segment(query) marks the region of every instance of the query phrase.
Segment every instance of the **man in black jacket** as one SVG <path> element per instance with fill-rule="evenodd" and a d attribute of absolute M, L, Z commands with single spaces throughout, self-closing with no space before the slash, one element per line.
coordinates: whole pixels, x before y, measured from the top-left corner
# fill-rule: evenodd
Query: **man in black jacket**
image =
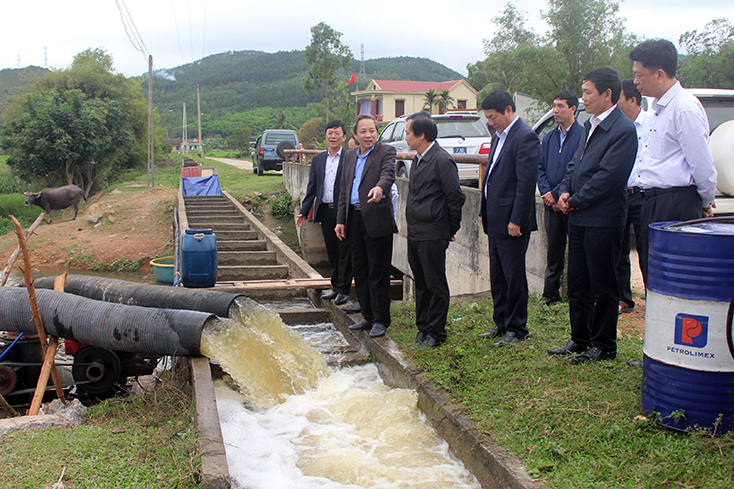
<path fill-rule="evenodd" d="M 581 146 L 570 163 L 560 191 L 558 206 L 562 211 L 569 214 L 569 261 L 568 270 L 569 312 L 571 327 L 571 339 L 566 345 L 548 350 L 551 355 L 580 353 L 571 360 L 574 364 L 615 358 L 619 299 L 616 271 L 627 212 L 627 181 L 633 166 L 637 149 L 637 137 L 634 123 L 616 106 L 621 90 L 621 82 L 615 70 L 607 66 L 590 71 L 585 75 L 582 87 L 582 97 L 587 112 L 593 116 L 585 124 L 586 133 Z"/>
<path fill-rule="evenodd" d="M 406 141 L 411 149 L 417 152 L 412 165 L 406 209 L 406 217 L 408 228 L 408 258 L 415 282 L 416 324 L 418 331 L 416 342 L 419 348 L 436 348 L 447 339 L 446 322 L 450 296 L 445 268 L 445 255 L 450 241 L 454 241 L 461 224 L 461 217 L 465 196 L 460 187 L 457 167 L 452 157 L 435 142 L 438 130 L 435 121 L 426 113 L 416 113 L 406 119 Z"/>
<path fill-rule="evenodd" d="M 313 157 L 306 195 L 303 199 L 301 209 L 296 219 L 296 225 L 301 228 L 306 222 L 308 214 L 313 206 L 313 223 L 320 223 L 331 270 L 331 278 L 332 292 L 322 295 L 323 300 L 334 300 L 335 304 L 340 305 L 348 302 L 352 279 L 351 255 L 348 241 L 338 239 L 335 233 L 336 221 L 342 170 L 345 153 L 343 146 L 346 136 L 346 126 L 339 120 L 333 120 L 327 124 L 326 135 L 328 150 Z"/>

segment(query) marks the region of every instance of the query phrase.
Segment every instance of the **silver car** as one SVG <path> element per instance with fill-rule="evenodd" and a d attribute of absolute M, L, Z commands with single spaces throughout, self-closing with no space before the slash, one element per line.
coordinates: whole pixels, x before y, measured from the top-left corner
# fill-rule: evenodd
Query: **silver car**
<path fill-rule="evenodd" d="M 489 154 L 491 146 L 491 135 L 486 125 L 477 114 L 466 112 L 456 112 L 432 116 L 438 127 L 438 135 L 436 142 L 448 152 L 455 155 L 468 154 Z M 398 152 L 411 152 L 405 139 L 405 120 L 408 116 L 403 116 L 388 124 L 381 133 L 380 142 L 394 146 Z M 460 181 L 478 181 L 479 166 L 475 164 L 457 163 Z M 396 165 L 396 176 L 409 177 L 412 160 L 397 160 Z"/>

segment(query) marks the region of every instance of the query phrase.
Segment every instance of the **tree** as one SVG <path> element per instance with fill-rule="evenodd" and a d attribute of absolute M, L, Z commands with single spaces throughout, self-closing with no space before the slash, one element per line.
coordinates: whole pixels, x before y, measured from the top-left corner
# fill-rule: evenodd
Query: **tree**
<path fill-rule="evenodd" d="M 272 117 L 273 124 L 275 129 L 289 129 L 290 125 L 288 121 L 288 112 L 284 109 L 277 109 L 274 113 Z"/>
<path fill-rule="evenodd" d="M 696 30 L 686 32 L 680 36 L 679 43 L 687 51 L 688 56 L 680 65 L 677 74 L 683 85 L 687 87 L 714 88 L 734 88 L 734 27 L 727 18 L 717 18 L 706 24 L 704 31 L 700 33 Z"/>
<path fill-rule="evenodd" d="M 429 91 L 424 94 L 424 104 L 423 109 L 428 111 L 429 113 L 433 113 L 433 106 L 438 103 L 439 94 L 436 93 L 434 89 L 430 89 Z"/>
<path fill-rule="evenodd" d="M 443 89 L 438 97 L 439 107 L 444 111 L 445 111 L 453 107 L 455 103 L 455 99 L 451 96 L 449 90 Z"/>
<path fill-rule="evenodd" d="M 300 143 L 304 145 L 305 148 L 310 149 L 318 149 L 323 148 L 325 125 L 322 118 L 317 117 L 305 122 L 301 127 L 298 134 Z"/>
<path fill-rule="evenodd" d="M 344 81 L 340 81 L 337 86 L 334 109 L 334 118 L 342 121 L 348 129 L 351 127 L 355 118 L 355 104 L 348 87 Z"/>
<path fill-rule="evenodd" d="M 304 57 L 310 66 L 303 80 L 303 88 L 309 96 L 317 88 L 323 88 L 325 95 L 326 115 L 325 119 L 329 120 L 329 89 L 337 80 L 338 70 L 346 68 L 350 63 L 353 57 L 350 49 L 342 44 L 340 39 L 343 33 L 334 30 L 323 21 L 311 28 L 312 38 L 311 43 L 305 48 Z"/>
<path fill-rule="evenodd" d="M 238 150 L 241 154 L 248 150 L 250 146 L 250 139 L 251 135 L 250 130 L 246 127 L 239 127 L 234 130 L 233 134 L 226 140 L 227 147 Z"/>
<path fill-rule="evenodd" d="M 6 111 L 2 135 L 2 146 L 11 153 L 7 163 L 15 174 L 28 181 L 39 180 L 43 185 L 76 184 L 89 196 L 94 189 L 104 185 L 126 170 L 145 164 L 147 143 L 146 126 L 147 118 L 145 101 L 139 83 L 113 72 L 111 57 L 100 49 L 82 51 L 77 55 L 69 69 L 52 72 L 37 83 L 31 92 L 16 100 Z"/>

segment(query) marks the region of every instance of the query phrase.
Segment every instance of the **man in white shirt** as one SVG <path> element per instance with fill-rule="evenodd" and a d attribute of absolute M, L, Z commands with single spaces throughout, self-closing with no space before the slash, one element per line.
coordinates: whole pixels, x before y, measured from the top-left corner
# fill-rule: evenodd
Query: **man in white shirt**
<path fill-rule="evenodd" d="M 629 177 L 627 185 L 628 202 L 627 211 L 627 221 L 625 226 L 620 257 L 617 267 L 617 276 L 620 298 L 619 313 L 627 313 L 632 311 L 635 305 L 631 289 L 631 265 L 630 261 L 631 241 L 631 228 L 634 227 L 640 270 L 646 269 L 643 264 L 647 258 L 647 251 L 641 241 L 640 237 L 642 233 L 641 222 L 641 213 L 643 200 L 641 189 L 638 184 L 636 170 L 641 158 L 641 149 L 646 141 L 645 125 L 650 114 L 641 108 L 641 95 L 632 79 L 624 79 L 622 83 L 622 90 L 618 101 L 618 105 L 622 112 L 633 121 L 637 134 L 638 144 L 635 164 Z"/>
<path fill-rule="evenodd" d="M 683 221 L 713 216 L 715 189 L 717 175 L 711 151 L 708 144 L 709 126 L 705 111 L 696 97 L 684 91 L 675 76 L 677 65 L 677 50 L 671 42 L 663 39 L 652 39 L 639 44 L 630 52 L 629 57 L 633 62 L 634 82 L 643 96 L 655 97 L 650 110 L 650 122 L 646 130 L 648 138 L 642 149 L 640 164 L 635 169 L 636 177 L 644 198 L 641 217 L 643 246 L 649 251 L 649 223 L 665 221 Z M 646 261 L 643 276 L 648 277 Z"/>

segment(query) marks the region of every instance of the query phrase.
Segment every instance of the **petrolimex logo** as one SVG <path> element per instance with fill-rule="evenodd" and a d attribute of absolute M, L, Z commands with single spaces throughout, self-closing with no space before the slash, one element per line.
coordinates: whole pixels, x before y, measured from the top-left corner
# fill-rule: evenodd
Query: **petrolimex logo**
<path fill-rule="evenodd" d="M 674 344 L 696 348 L 703 348 L 707 345 L 708 337 L 708 324 L 709 318 L 704 316 L 697 316 L 680 313 L 675 317 L 675 333 Z"/>

